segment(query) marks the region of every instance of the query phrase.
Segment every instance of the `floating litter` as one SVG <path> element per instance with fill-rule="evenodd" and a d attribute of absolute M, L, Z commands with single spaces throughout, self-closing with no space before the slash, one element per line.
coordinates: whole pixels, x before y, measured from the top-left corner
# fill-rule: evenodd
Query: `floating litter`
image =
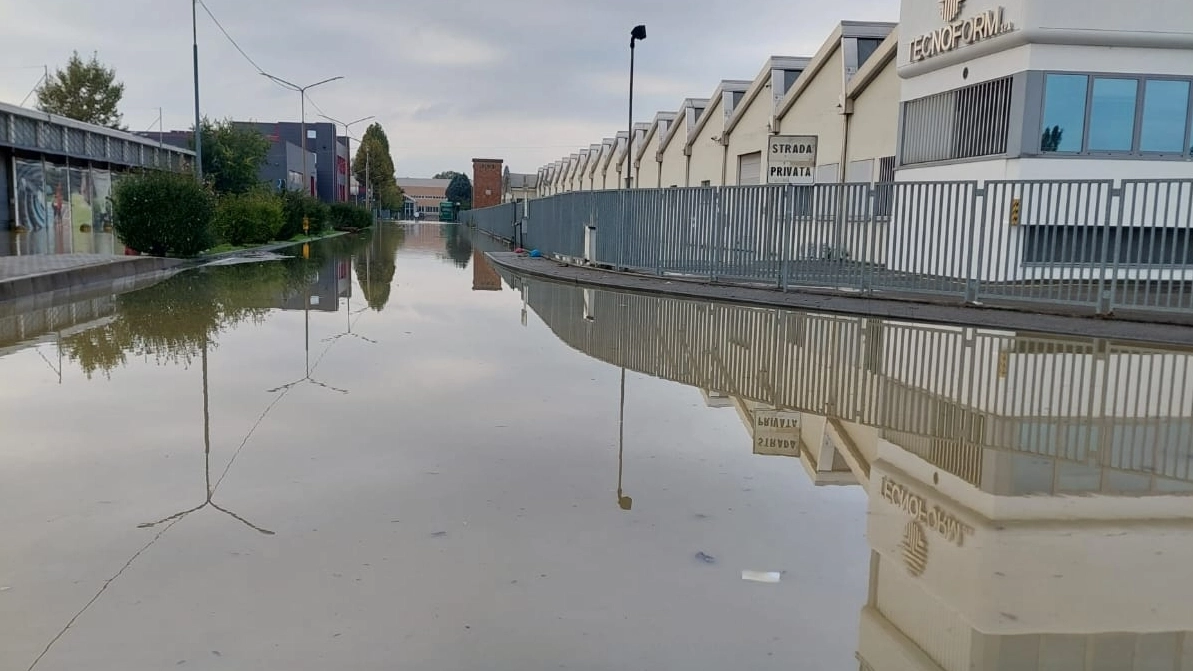
<path fill-rule="evenodd" d="M 748 581 L 772 584 L 779 583 L 781 578 L 781 572 L 770 572 L 742 570 L 742 579 Z"/>

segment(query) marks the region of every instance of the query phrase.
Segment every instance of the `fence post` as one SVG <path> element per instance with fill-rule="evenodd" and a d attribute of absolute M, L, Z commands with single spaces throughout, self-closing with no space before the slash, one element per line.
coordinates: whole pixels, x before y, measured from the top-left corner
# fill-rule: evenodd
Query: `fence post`
<path fill-rule="evenodd" d="M 710 282 L 716 282 L 720 276 L 718 272 L 723 262 L 723 240 L 725 232 L 724 221 L 724 213 L 722 203 L 723 186 L 716 186 L 713 194 L 712 261 L 710 265 Z"/>
<path fill-rule="evenodd" d="M 1114 181 L 1108 187 L 1106 222 L 1103 238 L 1103 253 L 1101 263 L 1102 272 L 1099 277 L 1096 310 L 1097 314 L 1102 316 L 1113 315 L 1120 281 L 1118 266 L 1122 234 L 1126 219 L 1125 211 L 1127 182 L 1123 180 L 1116 188 Z M 1113 217 L 1114 208 L 1113 204 L 1116 197 L 1118 201 L 1117 222 Z M 1115 244 L 1111 252 L 1110 240 L 1112 229 L 1115 237 Z M 1109 290 L 1105 289 L 1106 276 L 1109 271 Z M 1137 192 L 1134 199 L 1138 197 Z"/>
<path fill-rule="evenodd" d="M 779 192 L 780 202 L 777 219 L 780 229 L 778 237 L 779 241 L 778 258 L 779 268 L 778 277 L 780 290 L 786 292 L 788 288 L 788 252 L 790 245 L 790 238 L 793 216 L 793 199 L 791 193 L 794 186 L 786 183 Z"/>
<path fill-rule="evenodd" d="M 988 215 L 990 209 L 988 205 L 989 183 L 983 183 L 981 188 L 973 184 L 970 198 L 971 204 L 970 230 L 972 235 L 978 235 L 977 253 L 975 258 L 974 249 L 974 241 L 971 236 L 970 244 L 966 245 L 967 250 L 965 286 L 963 301 L 967 303 L 974 303 L 978 300 L 980 276 L 980 272 L 974 265 L 980 264 L 985 256 L 985 252 L 987 233 L 993 231 L 987 226 L 993 226 Z"/>
<path fill-rule="evenodd" d="M 625 250 L 625 241 L 626 233 L 630 216 L 630 191 L 627 189 L 619 189 L 619 200 L 621 212 L 621 220 L 618 229 L 618 257 L 617 264 L 618 270 L 626 270 L 627 268 L 624 256 Z"/>

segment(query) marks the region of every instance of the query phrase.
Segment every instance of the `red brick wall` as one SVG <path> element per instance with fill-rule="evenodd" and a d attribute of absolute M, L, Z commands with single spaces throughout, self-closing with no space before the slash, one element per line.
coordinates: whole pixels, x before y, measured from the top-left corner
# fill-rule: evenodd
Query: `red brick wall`
<path fill-rule="evenodd" d="M 502 204 L 502 197 L 503 160 L 499 159 L 481 159 L 473 158 L 473 208 L 480 208 Z"/>

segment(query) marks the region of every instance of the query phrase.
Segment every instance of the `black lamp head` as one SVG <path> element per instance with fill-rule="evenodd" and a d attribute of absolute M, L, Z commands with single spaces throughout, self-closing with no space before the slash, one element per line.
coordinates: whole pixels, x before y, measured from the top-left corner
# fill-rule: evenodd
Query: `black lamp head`
<path fill-rule="evenodd" d="M 645 40 L 647 36 L 646 29 L 645 25 L 638 25 L 633 28 L 631 32 L 632 40 Z"/>

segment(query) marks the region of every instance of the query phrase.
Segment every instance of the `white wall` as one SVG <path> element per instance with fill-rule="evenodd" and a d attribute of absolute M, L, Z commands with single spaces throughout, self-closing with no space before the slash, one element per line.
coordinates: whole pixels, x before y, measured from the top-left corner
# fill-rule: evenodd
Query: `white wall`
<path fill-rule="evenodd" d="M 740 120 L 729 135 L 728 154 L 728 164 L 725 171 L 726 185 L 736 185 L 738 165 L 739 156 L 756 152 L 765 152 L 769 135 L 768 128 L 774 112 L 774 105 L 772 87 L 769 81 L 744 111 Z M 719 183 L 721 171 L 721 156 L 717 155 L 715 178 L 711 179 L 714 185 Z M 765 176 L 767 166 L 763 164 L 762 171 Z"/>
<path fill-rule="evenodd" d="M 663 153 L 663 160 L 661 168 L 661 187 L 668 187 L 673 185 L 681 187 L 686 186 L 687 158 L 683 150 L 686 142 L 688 125 L 685 115 L 691 115 L 694 110 L 686 108 L 673 124 L 675 131 Z"/>
<path fill-rule="evenodd" d="M 850 122 L 847 156 L 849 162 L 895 155 L 897 146 L 900 81 L 898 77 L 896 60 L 892 59 L 853 101 L 853 112 Z"/>
<path fill-rule="evenodd" d="M 655 160 L 660 144 L 661 133 L 665 131 L 663 125 L 659 123 L 646 146 L 645 150 L 641 155 L 641 160 L 638 166 L 635 183 L 635 188 L 658 188 L 660 178 L 659 163 Z"/>
<path fill-rule="evenodd" d="M 817 166 L 840 163 L 843 138 L 843 117 L 840 106 L 844 92 L 844 67 L 842 50 L 839 46 L 783 116 L 779 118 L 780 135 L 818 135 Z M 767 173 L 766 154 L 764 150 L 763 176 Z"/>
<path fill-rule="evenodd" d="M 691 146 L 689 186 L 700 186 L 703 180 L 707 180 L 711 186 L 722 186 L 722 169 L 724 154 L 724 146 L 711 139 L 719 135 L 718 129 L 712 128 L 714 124 L 711 120 L 708 125 L 701 129 Z"/>

